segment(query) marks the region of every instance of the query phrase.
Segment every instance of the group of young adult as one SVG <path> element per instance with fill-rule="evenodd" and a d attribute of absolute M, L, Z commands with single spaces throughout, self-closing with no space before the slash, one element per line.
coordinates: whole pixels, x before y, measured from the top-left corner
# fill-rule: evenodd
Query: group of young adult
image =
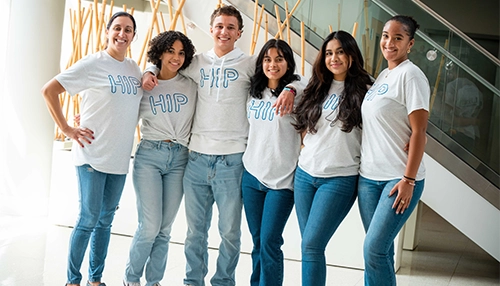
<path fill-rule="evenodd" d="M 171 228 L 184 194 L 188 230 L 185 242 L 186 272 L 185 285 L 204 286 L 208 268 L 208 235 L 214 202 L 219 210 L 218 228 L 221 239 L 215 274 L 210 280 L 212 285 L 235 285 L 235 271 L 240 252 L 241 216 L 243 205 L 253 242 L 251 285 L 283 285 L 283 230 L 295 203 L 302 240 L 302 285 L 326 285 L 325 247 L 357 198 L 366 235 L 364 248 L 365 270 L 365 285 L 395 285 L 393 240 L 415 207 L 422 193 L 424 181 L 423 155 L 429 98 L 429 86 L 425 76 L 408 58 L 418 24 L 409 16 L 395 16 L 385 24 L 380 45 L 388 66 L 374 82 L 363 68 L 363 58 L 354 38 L 348 32 L 336 31 L 327 36 L 314 63 L 312 77 L 307 83 L 295 73 L 294 53 L 285 41 L 272 39 L 265 44 L 256 58 L 244 54 L 235 44 L 243 30 L 243 20 L 238 10 L 231 6 L 222 6 L 211 14 L 210 29 L 215 45 L 210 51 L 195 55 L 195 48 L 184 34 L 173 31 L 161 33 L 151 41 L 147 58 L 155 65 L 142 74 L 136 62 L 124 56 L 136 32 L 135 19 L 127 12 L 117 12 L 109 21 L 106 31 L 108 44 L 105 50 L 86 57 L 52 79 L 42 89 L 50 113 L 63 133 L 76 142 L 73 151 L 78 180 L 80 212 L 70 240 L 66 286 L 81 285 L 80 267 L 90 240 L 90 249 L 88 286 L 104 286 L 101 280 L 109 241 L 111 224 L 125 183 L 136 124 L 141 117 L 143 137 L 135 154 L 133 166 L 133 181 L 136 194 L 139 224 L 131 245 L 123 285 L 138 286 L 143 275 L 148 285 L 159 285 L 165 271 Z M 58 93 L 82 94 L 82 111 L 79 127 L 70 127 L 62 114 Z"/>

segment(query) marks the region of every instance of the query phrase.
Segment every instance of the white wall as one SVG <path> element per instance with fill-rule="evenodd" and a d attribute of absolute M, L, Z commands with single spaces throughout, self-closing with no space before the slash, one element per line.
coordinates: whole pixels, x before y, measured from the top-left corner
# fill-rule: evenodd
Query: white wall
<path fill-rule="evenodd" d="M 0 91 L 1 97 L 0 114 L 3 125 L 0 143 L 0 168 L 1 172 L 0 181 L 0 213 L 14 215 L 46 215 L 49 190 L 50 167 L 53 132 L 53 123 L 47 111 L 40 90 L 43 85 L 58 68 L 57 64 L 60 56 L 61 38 L 60 30 L 62 22 L 63 8 L 57 1 L 39 1 L 19 0 L 17 1 L 3 1 L 0 18 L 2 43 L 0 45 L 0 63 L 1 74 Z"/>
<path fill-rule="evenodd" d="M 424 160 L 427 169 L 426 174 L 425 190 L 422 196 L 421 200 L 446 220 L 496 259 L 500 261 L 500 210 L 492 205 L 441 165 L 425 153 Z"/>

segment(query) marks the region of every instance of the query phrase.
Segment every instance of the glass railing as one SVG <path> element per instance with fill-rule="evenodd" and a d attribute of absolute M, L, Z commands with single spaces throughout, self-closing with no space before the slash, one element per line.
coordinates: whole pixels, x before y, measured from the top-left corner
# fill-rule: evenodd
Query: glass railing
<path fill-rule="evenodd" d="M 498 53 L 498 40 L 496 40 L 496 45 L 488 45 L 488 43 L 482 43 L 486 46 L 492 46 L 488 49 L 484 48 L 445 20 L 439 18 L 439 16 L 421 1 L 413 0 L 407 0 L 403 1 L 399 0 L 377 0 L 373 2 L 379 5 L 384 5 L 399 14 L 411 15 L 417 19 L 420 25 L 420 31 L 435 43 L 444 48 L 459 60 L 465 64 L 479 76 L 498 89 L 500 89 L 499 83 L 496 82 L 497 70 L 500 65 L 500 60 L 496 57 L 492 56 L 488 50 L 496 50 L 495 53 Z M 429 47 L 416 45 L 418 50 L 432 47 Z M 484 37 L 476 37 L 478 41 L 484 41 Z"/>
<path fill-rule="evenodd" d="M 429 81 L 431 89 L 431 109 L 429 122 L 436 128 L 431 128 L 435 134 L 429 134 L 437 139 L 444 136 L 456 146 L 445 145 L 499 188 L 500 151 L 500 101 L 499 80 L 495 80 L 500 72 L 499 62 L 485 54 L 468 40 L 462 38 L 460 32 L 456 32 L 410 0 L 378 0 L 374 1 L 352 0 L 348 1 L 334 0 L 301 1 L 296 8 L 290 21 L 291 29 L 299 33 L 301 20 L 306 25 L 305 38 L 312 46 L 321 47 L 322 39 L 333 30 L 343 30 L 354 33 L 365 59 L 365 67 L 375 78 L 387 65 L 379 49 L 379 42 L 383 25 L 392 15 L 399 14 L 412 15 L 419 23 L 421 27 L 415 38 L 416 42 L 409 58 L 423 70 Z M 275 15 L 274 5 L 278 5 L 281 20 L 285 19 L 285 0 L 259 0 L 259 4 L 264 4 L 270 14 Z M 288 6 L 288 12 L 293 9 L 294 2 Z M 479 170 L 477 161 L 481 162 Z"/>
<path fill-rule="evenodd" d="M 431 128 L 429 134 L 435 138 L 440 139 L 445 134 L 447 142 L 446 147 L 483 175 L 493 184 L 500 188 L 499 176 L 500 170 L 500 100 L 499 83 L 496 79 L 500 70 L 500 61 L 474 46 L 473 42 L 469 39 L 459 37 L 460 32 L 449 25 L 445 25 L 434 18 L 426 11 L 412 1 L 388 0 L 372 1 L 389 15 L 400 14 L 412 15 L 418 21 L 421 26 L 415 38 L 415 47 L 408 57 L 423 70 L 429 81 L 431 88 L 431 109 L 429 121 L 437 128 Z"/>

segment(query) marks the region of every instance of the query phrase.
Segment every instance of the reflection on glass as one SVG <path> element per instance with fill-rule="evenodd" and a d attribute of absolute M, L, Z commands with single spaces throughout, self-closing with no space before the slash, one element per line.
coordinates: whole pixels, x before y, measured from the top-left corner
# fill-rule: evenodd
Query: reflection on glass
<path fill-rule="evenodd" d="M 447 69 L 447 81 L 444 100 L 445 106 L 445 111 L 448 116 L 446 117 L 447 121 L 444 130 L 448 130 L 447 133 L 458 142 L 469 150 L 474 150 L 476 140 L 479 140 L 480 136 L 479 123 L 478 116 L 483 107 L 483 95 L 476 85 L 464 75 L 460 76 L 459 70 L 456 66 L 452 65 Z"/>

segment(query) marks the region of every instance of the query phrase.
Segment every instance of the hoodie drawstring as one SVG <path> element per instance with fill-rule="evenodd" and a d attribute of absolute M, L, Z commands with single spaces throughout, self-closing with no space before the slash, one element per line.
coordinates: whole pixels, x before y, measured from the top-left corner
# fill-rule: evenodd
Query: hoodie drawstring
<path fill-rule="evenodd" d="M 207 94 L 211 95 L 212 85 L 213 80 L 214 82 L 213 78 L 214 80 L 214 74 L 215 60 L 213 60 L 212 63 L 209 75 L 210 79 L 209 77 L 209 93 Z"/>
<path fill-rule="evenodd" d="M 223 74 L 223 67 L 225 60 L 225 58 L 222 58 L 222 62 L 221 63 L 219 72 L 217 76 L 217 81 L 218 85 L 216 101 L 217 103 L 219 100 L 220 89 L 222 84 L 221 77 L 222 72 Z"/>

